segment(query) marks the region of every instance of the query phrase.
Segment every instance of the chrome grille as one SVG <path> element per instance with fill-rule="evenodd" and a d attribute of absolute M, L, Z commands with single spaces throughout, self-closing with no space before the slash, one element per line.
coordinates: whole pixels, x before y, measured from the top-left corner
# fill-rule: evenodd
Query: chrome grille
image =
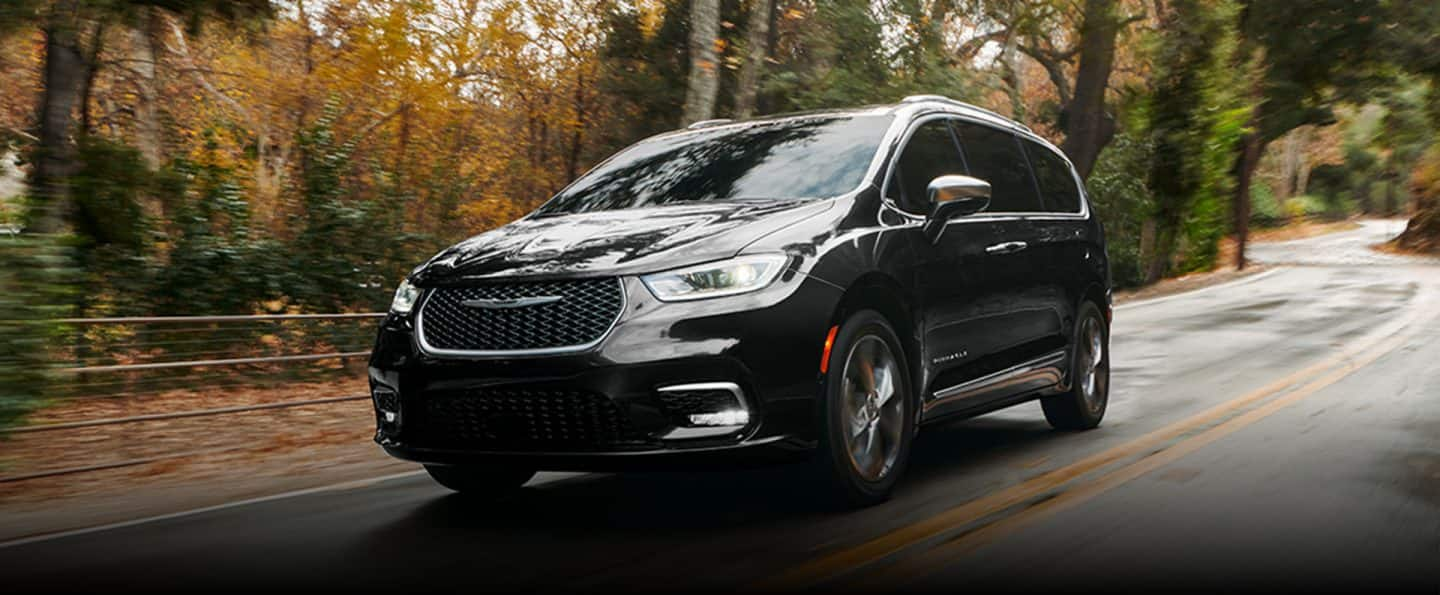
<path fill-rule="evenodd" d="M 443 287 L 432 289 L 422 305 L 418 323 L 422 345 L 428 350 L 436 352 L 471 352 L 560 351 L 584 348 L 602 339 L 620 315 L 624 301 L 623 292 L 619 278 L 491 283 L 460 287 Z"/>

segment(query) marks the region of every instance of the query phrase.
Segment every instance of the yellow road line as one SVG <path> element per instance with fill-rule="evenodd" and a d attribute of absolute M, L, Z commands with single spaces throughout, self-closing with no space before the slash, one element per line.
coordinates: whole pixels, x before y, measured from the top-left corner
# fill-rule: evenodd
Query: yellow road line
<path fill-rule="evenodd" d="M 1035 503 L 1012 515 L 932 549 L 919 556 L 885 569 L 881 574 L 891 578 L 883 583 L 895 587 L 894 577 L 898 576 L 908 580 L 920 578 L 940 568 L 943 562 L 978 548 L 1056 514 L 1090 500 L 1112 489 L 1178 460 L 1192 453 L 1301 400 L 1335 383 L 1405 344 L 1415 333 L 1405 333 L 1381 344 L 1362 357 L 1346 362 L 1330 373 L 1284 395 L 1129 464 L 1109 472 L 1093 480 L 1068 489 L 1053 497 Z"/>
<path fill-rule="evenodd" d="M 1379 328 L 1352 343 L 1349 349 L 1268 384 L 1251 392 L 1117 446 L 1007 488 L 994 492 L 855 546 L 825 555 L 764 581 L 758 586 L 765 589 L 787 590 L 807 587 L 888 558 L 910 547 L 939 538 L 956 529 L 1054 493 L 1075 480 L 1126 459 L 1164 450 L 1166 444 L 1202 428 L 1224 420 L 1247 408 L 1363 354 L 1369 362 L 1375 346 L 1402 340 L 1385 341 L 1417 320 L 1427 307 L 1417 307 L 1414 315 Z M 1345 366 L 1346 374 L 1353 370 L 1353 366 Z M 1306 389 L 1317 383 L 1305 383 Z"/>

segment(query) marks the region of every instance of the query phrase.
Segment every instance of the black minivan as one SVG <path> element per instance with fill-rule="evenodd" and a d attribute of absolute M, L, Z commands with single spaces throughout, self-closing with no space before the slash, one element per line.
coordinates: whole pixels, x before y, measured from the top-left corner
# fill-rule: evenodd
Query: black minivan
<path fill-rule="evenodd" d="M 368 365 L 380 445 L 393 456 L 421 462 L 438 483 L 460 492 L 489 496 L 516 489 L 540 470 L 696 469 L 809 458 L 843 498 L 862 505 L 886 499 L 905 467 L 913 437 L 922 425 L 977 415 L 1037 398 L 1053 427 L 1078 431 L 1099 425 L 1108 399 L 1111 294 L 1104 234 L 1073 167 L 1059 151 L 1028 128 L 980 108 L 939 96 L 914 96 L 893 105 L 785 115 L 740 122 L 708 121 L 641 141 L 603 162 L 519 221 L 460 242 L 415 269 L 397 291 Z"/>

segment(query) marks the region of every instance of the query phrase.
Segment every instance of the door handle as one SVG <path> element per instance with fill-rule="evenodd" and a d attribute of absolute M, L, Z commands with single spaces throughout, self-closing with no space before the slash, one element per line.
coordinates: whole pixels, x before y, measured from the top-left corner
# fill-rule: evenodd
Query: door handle
<path fill-rule="evenodd" d="M 992 245 L 985 248 L 985 253 L 993 255 L 998 255 L 1009 254 L 1021 251 L 1028 247 L 1028 243 L 1023 241 L 1011 241 Z"/>

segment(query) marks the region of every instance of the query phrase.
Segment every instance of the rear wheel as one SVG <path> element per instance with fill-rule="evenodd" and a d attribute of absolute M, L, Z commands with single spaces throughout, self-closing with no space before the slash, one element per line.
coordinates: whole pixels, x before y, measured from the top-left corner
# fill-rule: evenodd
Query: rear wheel
<path fill-rule="evenodd" d="M 888 498 L 906 465 L 914 432 L 914 410 L 904 353 L 892 328 L 882 316 L 872 311 L 862 311 L 849 318 L 837 332 L 828 363 L 822 412 L 823 428 L 819 463 L 822 474 L 828 478 L 844 503 L 859 506 L 873 505 Z"/>
<path fill-rule="evenodd" d="M 1094 303 L 1087 302 L 1081 306 L 1071 351 L 1070 388 L 1068 392 L 1042 399 L 1041 403 L 1046 419 L 1054 428 L 1064 430 L 1086 430 L 1096 428 L 1103 418 L 1108 404 L 1108 397 L 1110 362 L 1108 329 L 1098 307 Z"/>
<path fill-rule="evenodd" d="M 424 465 L 425 469 L 436 482 L 449 489 L 467 496 L 486 498 L 498 497 L 515 492 L 537 473 L 534 469 L 505 466 L 486 466 Z"/>

